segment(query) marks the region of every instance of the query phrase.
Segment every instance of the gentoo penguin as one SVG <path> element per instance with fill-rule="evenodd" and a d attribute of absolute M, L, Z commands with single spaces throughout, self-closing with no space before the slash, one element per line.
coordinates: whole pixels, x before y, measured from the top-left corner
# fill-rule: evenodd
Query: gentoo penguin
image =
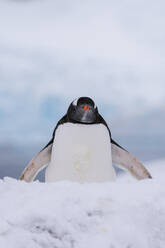
<path fill-rule="evenodd" d="M 115 171 L 112 165 L 112 161 L 121 168 L 129 171 L 137 179 L 151 178 L 150 174 L 142 164 L 131 154 L 123 148 L 112 139 L 110 130 L 107 124 L 103 118 L 99 113 L 97 107 L 92 99 L 88 97 L 80 97 L 72 102 L 69 107 L 65 116 L 59 120 L 54 130 L 52 138 L 48 144 L 32 159 L 25 169 L 20 178 L 22 180 L 29 182 L 33 180 L 40 170 L 47 166 L 45 177 L 45 182 L 53 182 L 63 180 L 82 182 L 103 182 L 115 180 Z"/>

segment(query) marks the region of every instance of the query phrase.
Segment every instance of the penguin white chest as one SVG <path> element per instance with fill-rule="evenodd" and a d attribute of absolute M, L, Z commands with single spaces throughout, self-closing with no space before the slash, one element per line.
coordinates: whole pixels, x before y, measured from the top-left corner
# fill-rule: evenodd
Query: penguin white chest
<path fill-rule="evenodd" d="M 115 172 L 112 166 L 111 149 L 111 144 L 108 129 L 102 124 L 94 124 L 90 125 L 66 123 L 58 127 L 56 131 L 52 150 L 51 161 L 46 171 L 46 176 L 45 178 L 47 182 L 50 182 L 62 180 L 66 180 L 82 182 L 96 182 L 111 181 L 115 179 Z"/>

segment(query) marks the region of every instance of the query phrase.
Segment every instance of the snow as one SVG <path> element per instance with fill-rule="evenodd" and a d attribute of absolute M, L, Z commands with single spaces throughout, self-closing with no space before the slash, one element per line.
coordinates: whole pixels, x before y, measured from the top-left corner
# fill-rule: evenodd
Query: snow
<path fill-rule="evenodd" d="M 164 169 L 165 161 L 157 161 L 147 166 L 152 174 L 154 179 L 140 181 L 130 180 L 126 173 L 119 176 L 116 182 L 82 184 L 64 181 L 55 183 L 41 183 L 37 181 L 29 184 L 12 178 L 6 178 L 0 181 L 0 192 L 1 196 L 0 213 L 0 247 L 5 248 L 27 248 L 40 248 L 44 247 L 49 248 L 55 247 L 60 248 L 86 248 L 90 247 L 99 248 L 165 248 L 165 194 Z"/>

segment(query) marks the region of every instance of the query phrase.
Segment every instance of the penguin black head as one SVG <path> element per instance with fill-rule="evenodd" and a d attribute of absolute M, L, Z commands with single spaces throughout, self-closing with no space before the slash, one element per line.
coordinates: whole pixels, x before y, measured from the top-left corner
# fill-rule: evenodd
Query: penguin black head
<path fill-rule="evenodd" d="M 70 122 L 73 122 L 85 124 L 92 124 L 96 123 L 97 118 L 98 114 L 98 110 L 94 102 L 91 98 L 87 97 L 80 97 L 72 102 L 69 107 L 67 113 L 68 118 Z"/>

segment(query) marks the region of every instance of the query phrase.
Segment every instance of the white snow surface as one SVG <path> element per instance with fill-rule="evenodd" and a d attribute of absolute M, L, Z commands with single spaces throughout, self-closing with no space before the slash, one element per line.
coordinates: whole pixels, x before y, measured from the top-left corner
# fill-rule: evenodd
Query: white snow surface
<path fill-rule="evenodd" d="M 153 180 L 141 180 L 143 181 L 130 180 L 126 173 L 118 177 L 117 182 L 80 184 L 66 181 L 53 183 L 41 183 L 37 181 L 31 183 L 27 183 L 11 178 L 6 178 L 0 181 L 0 193 L 1 197 L 0 204 L 0 247 L 3 248 L 99 248 L 165 248 L 165 182 L 164 178 L 165 174 L 165 161 L 157 161 L 147 166 L 153 177 Z"/>

